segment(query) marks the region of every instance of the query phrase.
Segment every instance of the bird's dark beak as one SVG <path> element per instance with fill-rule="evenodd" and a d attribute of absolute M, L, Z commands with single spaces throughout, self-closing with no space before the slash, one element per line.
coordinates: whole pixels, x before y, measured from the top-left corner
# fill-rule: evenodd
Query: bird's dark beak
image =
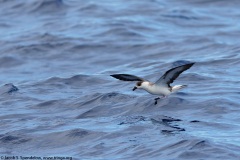
<path fill-rule="evenodd" d="M 132 90 L 133 90 L 133 91 L 137 89 L 136 85 Z"/>

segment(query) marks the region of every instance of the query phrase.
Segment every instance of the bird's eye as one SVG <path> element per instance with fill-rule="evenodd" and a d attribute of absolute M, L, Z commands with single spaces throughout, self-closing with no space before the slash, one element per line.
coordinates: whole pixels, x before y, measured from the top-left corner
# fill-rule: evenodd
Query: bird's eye
<path fill-rule="evenodd" d="M 141 83 L 143 82 L 137 82 L 136 86 L 137 84 L 137 86 L 141 86 Z"/>

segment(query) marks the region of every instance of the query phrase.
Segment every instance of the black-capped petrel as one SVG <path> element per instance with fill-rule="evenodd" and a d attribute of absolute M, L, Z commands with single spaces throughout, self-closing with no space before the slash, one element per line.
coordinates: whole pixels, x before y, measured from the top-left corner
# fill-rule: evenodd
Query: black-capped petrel
<path fill-rule="evenodd" d="M 137 89 L 143 89 L 147 91 L 149 93 L 155 95 L 161 96 L 163 97 L 158 97 L 154 99 L 155 101 L 155 105 L 157 104 L 157 100 L 164 98 L 172 93 L 177 91 L 187 86 L 188 85 L 180 85 L 170 86 L 170 85 L 180 74 L 194 65 L 194 63 L 191 63 L 187 64 L 173 68 L 169 70 L 161 77 L 154 83 L 137 76 L 128 74 L 117 74 L 109 75 L 117 79 L 125 81 L 139 81 L 135 84 L 137 85 L 132 89 L 133 91 Z"/>

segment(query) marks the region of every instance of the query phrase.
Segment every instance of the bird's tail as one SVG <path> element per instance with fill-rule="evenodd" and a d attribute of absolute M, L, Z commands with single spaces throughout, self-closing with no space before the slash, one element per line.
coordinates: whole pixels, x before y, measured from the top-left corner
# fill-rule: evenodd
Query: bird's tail
<path fill-rule="evenodd" d="M 172 92 L 175 92 L 183 88 L 187 87 L 187 85 L 176 85 L 172 87 Z"/>

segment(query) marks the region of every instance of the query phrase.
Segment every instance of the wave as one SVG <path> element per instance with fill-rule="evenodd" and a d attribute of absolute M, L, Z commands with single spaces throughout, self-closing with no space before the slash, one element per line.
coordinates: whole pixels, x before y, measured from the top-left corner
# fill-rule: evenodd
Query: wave
<path fill-rule="evenodd" d="M 17 58 L 9 56 L 3 56 L 5 57 L 1 57 L 0 60 L 0 67 L 3 68 L 10 68 L 18 66 L 24 63 L 23 62 L 23 61 Z"/>
<path fill-rule="evenodd" d="M 31 8 L 30 12 L 33 13 L 39 13 L 43 14 L 52 13 L 58 13 L 64 11 L 67 7 L 67 6 L 64 2 L 64 0 L 38 0 L 34 2 L 31 2 Z"/>
<path fill-rule="evenodd" d="M 19 90 L 18 88 L 11 83 L 7 84 L 6 84 L 0 87 L 0 95 L 8 93 L 6 94 L 10 94 Z"/>

